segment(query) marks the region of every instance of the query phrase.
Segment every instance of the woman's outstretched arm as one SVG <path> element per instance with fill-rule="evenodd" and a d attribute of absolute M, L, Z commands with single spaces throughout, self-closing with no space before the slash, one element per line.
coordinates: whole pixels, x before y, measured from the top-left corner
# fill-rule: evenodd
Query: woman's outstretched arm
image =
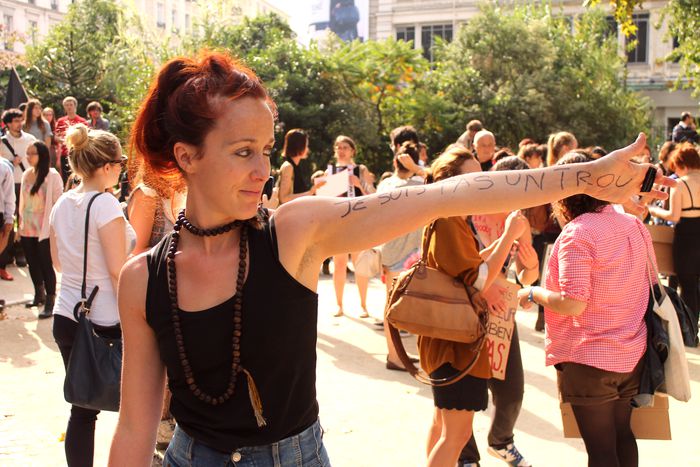
<path fill-rule="evenodd" d="M 451 178 L 431 185 L 407 187 L 390 192 L 355 198 L 303 198 L 283 206 L 275 213 L 280 259 L 287 270 L 305 285 L 315 287 L 315 271 L 304 273 L 308 265 L 312 271 L 325 258 L 334 254 L 365 249 L 382 243 L 423 226 L 435 218 L 504 212 L 540 205 L 581 193 L 613 202 L 623 202 L 639 192 L 649 164 L 641 165 L 631 162 L 631 158 L 640 152 L 646 143 L 646 137 L 641 133 L 636 142 L 594 162 L 522 171 L 506 171 L 474 173 Z M 656 183 L 662 185 L 674 185 L 673 181 L 664 177 L 657 170 Z M 655 189 L 650 195 L 657 198 L 665 198 L 667 194 Z"/>

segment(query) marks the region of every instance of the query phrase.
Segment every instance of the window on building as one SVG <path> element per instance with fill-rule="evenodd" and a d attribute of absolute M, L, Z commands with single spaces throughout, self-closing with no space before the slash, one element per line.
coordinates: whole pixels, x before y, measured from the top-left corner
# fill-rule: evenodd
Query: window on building
<path fill-rule="evenodd" d="M 679 46 L 680 48 L 680 43 L 678 37 L 675 37 L 675 35 L 672 39 L 672 50 L 675 51 Z M 681 57 L 679 56 L 677 57 L 675 57 L 672 61 L 673 63 L 677 63 L 679 62 Z"/>
<path fill-rule="evenodd" d="M 156 21 L 157 27 L 161 28 L 165 28 L 166 24 L 165 23 L 165 5 L 162 3 L 158 3 L 156 6 Z"/>
<path fill-rule="evenodd" d="M 3 14 L 3 22 L 5 39 L 4 42 L 4 46 L 5 50 L 12 50 L 14 45 L 12 41 L 7 40 L 7 36 L 8 36 L 14 31 L 13 22 L 13 16 L 8 14 Z"/>
<path fill-rule="evenodd" d="M 618 24 L 613 16 L 607 16 L 606 18 L 607 28 L 604 33 L 605 38 L 613 37 L 618 38 Z"/>
<path fill-rule="evenodd" d="M 399 40 L 407 42 L 411 41 L 415 41 L 415 26 L 410 26 L 408 27 L 398 27 L 396 31 L 396 40 Z"/>
<path fill-rule="evenodd" d="M 629 44 L 632 41 L 636 40 L 636 46 L 631 50 L 627 51 L 628 63 L 648 63 L 648 52 L 649 18 L 649 14 L 634 14 L 633 20 L 637 28 L 636 35 L 628 37 L 625 44 Z"/>
<path fill-rule="evenodd" d="M 403 27 L 396 27 L 396 40 L 406 41 L 407 42 L 411 41 L 415 41 L 415 26 L 407 26 Z"/>
<path fill-rule="evenodd" d="M 189 14 L 185 14 L 184 23 L 185 31 L 189 31 L 190 29 L 191 24 L 190 23 L 190 16 Z"/>
<path fill-rule="evenodd" d="M 174 8 L 171 12 L 171 29 L 176 30 L 177 30 L 177 12 Z"/>
<path fill-rule="evenodd" d="M 28 0 L 28 3 L 32 5 L 34 5 L 36 2 L 36 0 Z"/>
<path fill-rule="evenodd" d="M 34 20 L 29 20 L 28 23 L 28 30 L 30 38 L 32 44 L 35 45 L 37 41 L 38 25 L 38 21 Z"/>
<path fill-rule="evenodd" d="M 50 7 L 51 5 L 51 9 L 56 10 L 58 10 L 59 4 L 58 5 L 58 0 L 51 0 Z"/>
<path fill-rule="evenodd" d="M 444 24 L 442 25 L 430 25 L 421 27 L 421 36 L 423 51 L 423 55 L 432 62 L 434 58 L 433 54 L 434 50 L 435 38 L 439 37 L 448 42 L 451 42 L 453 37 L 453 28 L 452 24 Z"/>

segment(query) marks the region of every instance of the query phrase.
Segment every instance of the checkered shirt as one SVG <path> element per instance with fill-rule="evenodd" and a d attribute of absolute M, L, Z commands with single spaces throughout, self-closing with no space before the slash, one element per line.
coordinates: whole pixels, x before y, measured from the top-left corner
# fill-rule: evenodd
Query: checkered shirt
<path fill-rule="evenodd" d="M 606 206 L 601 212 L 582 214 L 566 225 L 553 247 L 545 280 L 547 289 L 588 304 L 582 314 L 576 317 L 561 315 L 545 308 L 546 331 L 545 342 L 546 364 L 553 365 L 562 362 L 576 362 L 609 371 L 624 373 L 632 371 L 646 350 L 646 327 L 644 319 L 649 297 L 649 281 L 647 271 L 647 248 L 651 253 L 654 260 L 651 238 L 647 230 L 639 220 L 629 215 L 616 212 L 611 206 Z"/>

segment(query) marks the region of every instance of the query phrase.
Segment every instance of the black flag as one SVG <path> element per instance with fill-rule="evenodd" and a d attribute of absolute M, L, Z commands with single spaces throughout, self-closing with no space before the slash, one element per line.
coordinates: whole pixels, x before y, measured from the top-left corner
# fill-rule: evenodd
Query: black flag
<path fill-rule="evenodd" d="M 5 109 L 16 108 L 22 103 L 28 102 L 28 97 L 21 83 L 18 75 L 14 67 L 10 71 L 10 76 L 6 92 L 6 96 Z"/>

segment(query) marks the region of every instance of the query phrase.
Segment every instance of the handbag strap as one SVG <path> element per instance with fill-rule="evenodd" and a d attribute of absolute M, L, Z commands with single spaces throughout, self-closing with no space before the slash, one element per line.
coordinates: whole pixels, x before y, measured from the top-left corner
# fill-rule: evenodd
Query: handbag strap
<path fill-rule="evenodd" d="M 450 385 L 459 381 L 465 377 L 473 368 L 476 364 L 481 352 L 486 334 L 473 344 L 477 350 L 474 356 L 463 370 L 456 374 L 449 377 L 438 379 L 431 378 L 424 372 L 417 368 L 406 352 L 398 329 L 394 327 L 385 319 L 385 326 L 388 326 L 391 339 L 398 356 L 401 362 L 410 375 L 420 382 L 426 384 L 437 387 Z"/>
<path fill-rule="evenodd" d="M 92 290 L 89 297 L 87 297 L 87 274 L 88 252 L 89 230 L 89 223 L 91 207 L 97 197 L 104 193 L 100 192 L 92 196 L 88 203 L 85 219 L 84 253 L 83 262 L 83 270 L 81 290 L 81 294 L 82 310 L 87 313 L 89 313 L 92 302 L 98 290 L 97 286 Z"/>
<path fill-rule="evenodd" d="M 646 266 L 648 279 L 652 297 L 659 306 L 664 301 L 667 295 L 665 289 L 662 285 L 657 268 L 653 260 L 652 253 L 649 249 L 642 228 L 637 224 L 638 229 L 639 229 L 647 256 Z M 653 278 L 656 278 L 656 281 L 659 286 L 659 295 L 658 300 L 654 287 L 654 282 Z"/>
<path fill-rule="evenodd" d="M 427 257 L 431 238 L 435 230 L 437 220 L 433 220 L 427 227 L 425 237 L 423 240 L 421 255 L 421 259 L 420 260 L 423 264 L 427 264 Z"/>

